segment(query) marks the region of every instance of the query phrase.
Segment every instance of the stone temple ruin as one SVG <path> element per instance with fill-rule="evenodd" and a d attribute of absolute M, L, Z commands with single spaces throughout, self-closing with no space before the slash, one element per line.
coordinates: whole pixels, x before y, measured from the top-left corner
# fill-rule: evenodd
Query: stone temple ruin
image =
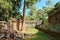
<path fill-rule="evenodd" d="M 10 31 L 8 30 L 8 26 L 6 22 L 4 21 L 0 21 L 0 40 L 14 40 L 14 34 Z"/>
<path fill-rule="evenodd" d="M 55 4 L 54 8 L 50 11 L 48 13 L 48 21 L 49 23 L 54 25 L 59 24 L 60 24 L 60 2 L 56 3 L 58 4 Z"/>
<path fill-rule="evenodd" d="M 18 20 L 14 18 L 10 18 L 8 21 L 8 24 L 7 24 L 10 31 L 15 31 L 13 32 L 21 31 L 21 27 L 22 23 L 21 22 L 23 21 L 18 21 Z"/>
<path fill-rule="evenodd" d="M 5 21 L 0 21 L 0 29 L 2 29 L 6 30 L 7 29 L 7 25 Z"/>
<path fill-rule="evenodd" d="M 11 18 L 7 21 L 9 22 L 4 21 L 0 21 L 0 40 L 15 40 L 15 37 L 17 36 L 16 33 L 17 35 L 20 31 L 21 29 L 21 25 L 20 21 L 18 26 L 18 22 L 17 19 L 13 18 Z"/>

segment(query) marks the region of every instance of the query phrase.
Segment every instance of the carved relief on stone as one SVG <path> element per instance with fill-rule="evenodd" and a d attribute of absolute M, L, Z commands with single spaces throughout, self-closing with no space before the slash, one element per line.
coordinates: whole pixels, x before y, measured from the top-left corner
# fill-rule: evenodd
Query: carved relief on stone
<path fill-rule="evenodd" d="M 10 20 L 10 27 L 12 30 L 13 31 L 17 31 L 17 19 L 13 18 L 8 19 Z"/>

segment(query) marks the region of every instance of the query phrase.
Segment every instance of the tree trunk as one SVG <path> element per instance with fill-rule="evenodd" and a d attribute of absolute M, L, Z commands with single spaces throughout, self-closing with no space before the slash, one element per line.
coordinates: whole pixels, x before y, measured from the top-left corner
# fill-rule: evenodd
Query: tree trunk
<path fill-rule="evenodd" d="M 25 31 L 25 18 L 26 6 L 26 0 L 24 0 L 24 4 L 23 11 L 23 15 L 22 26 L 22 31 Z"/>

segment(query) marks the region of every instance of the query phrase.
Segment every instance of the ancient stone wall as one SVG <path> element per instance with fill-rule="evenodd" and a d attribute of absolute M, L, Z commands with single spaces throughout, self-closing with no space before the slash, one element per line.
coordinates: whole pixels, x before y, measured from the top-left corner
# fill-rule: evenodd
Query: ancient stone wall
<path fill-rule="evenodd" d="M 48 22 L 55 25 L 55 24 L 60 23 L 60 12 L 58 11 L 56 12 L 52 15 L 48 15 Z"/>

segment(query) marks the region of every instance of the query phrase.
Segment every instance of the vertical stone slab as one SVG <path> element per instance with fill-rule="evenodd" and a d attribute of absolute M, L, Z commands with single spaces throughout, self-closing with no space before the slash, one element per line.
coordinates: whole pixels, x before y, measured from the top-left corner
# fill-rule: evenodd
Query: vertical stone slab
<path fill-rule="evenodd" d="M 13 17 L 12 23 L 12 27 L 13 31 L 17 31 L 17 19 L 14 19 Z"/>
<path fill-rule="evenodd" d="M 17 19 L 13 18 L 10 18 L 10 22 L 9 23 L 11 32 L 12 31 L 17 31 Z"/>
<path fill-rule="evenodd" d="M 14 30 L 12 29 L 13 27 L 12 23 L 12 19 L 11 17 L 8 21 L 8 28 L 11 32 L 12 31 Z"/>
<path fill-rule="evenodd" d="M 19 24 L 19 31 L 21 31 L 21 30 L 22 26 L 21 28 L 22 24 L 22 21 L 20 21 Z"/>
<path fill-rule="evenodd" d="M 12 21 L 13 29 L 15 32 L 17 29 L 17 25 L 16 21 Z"/>

